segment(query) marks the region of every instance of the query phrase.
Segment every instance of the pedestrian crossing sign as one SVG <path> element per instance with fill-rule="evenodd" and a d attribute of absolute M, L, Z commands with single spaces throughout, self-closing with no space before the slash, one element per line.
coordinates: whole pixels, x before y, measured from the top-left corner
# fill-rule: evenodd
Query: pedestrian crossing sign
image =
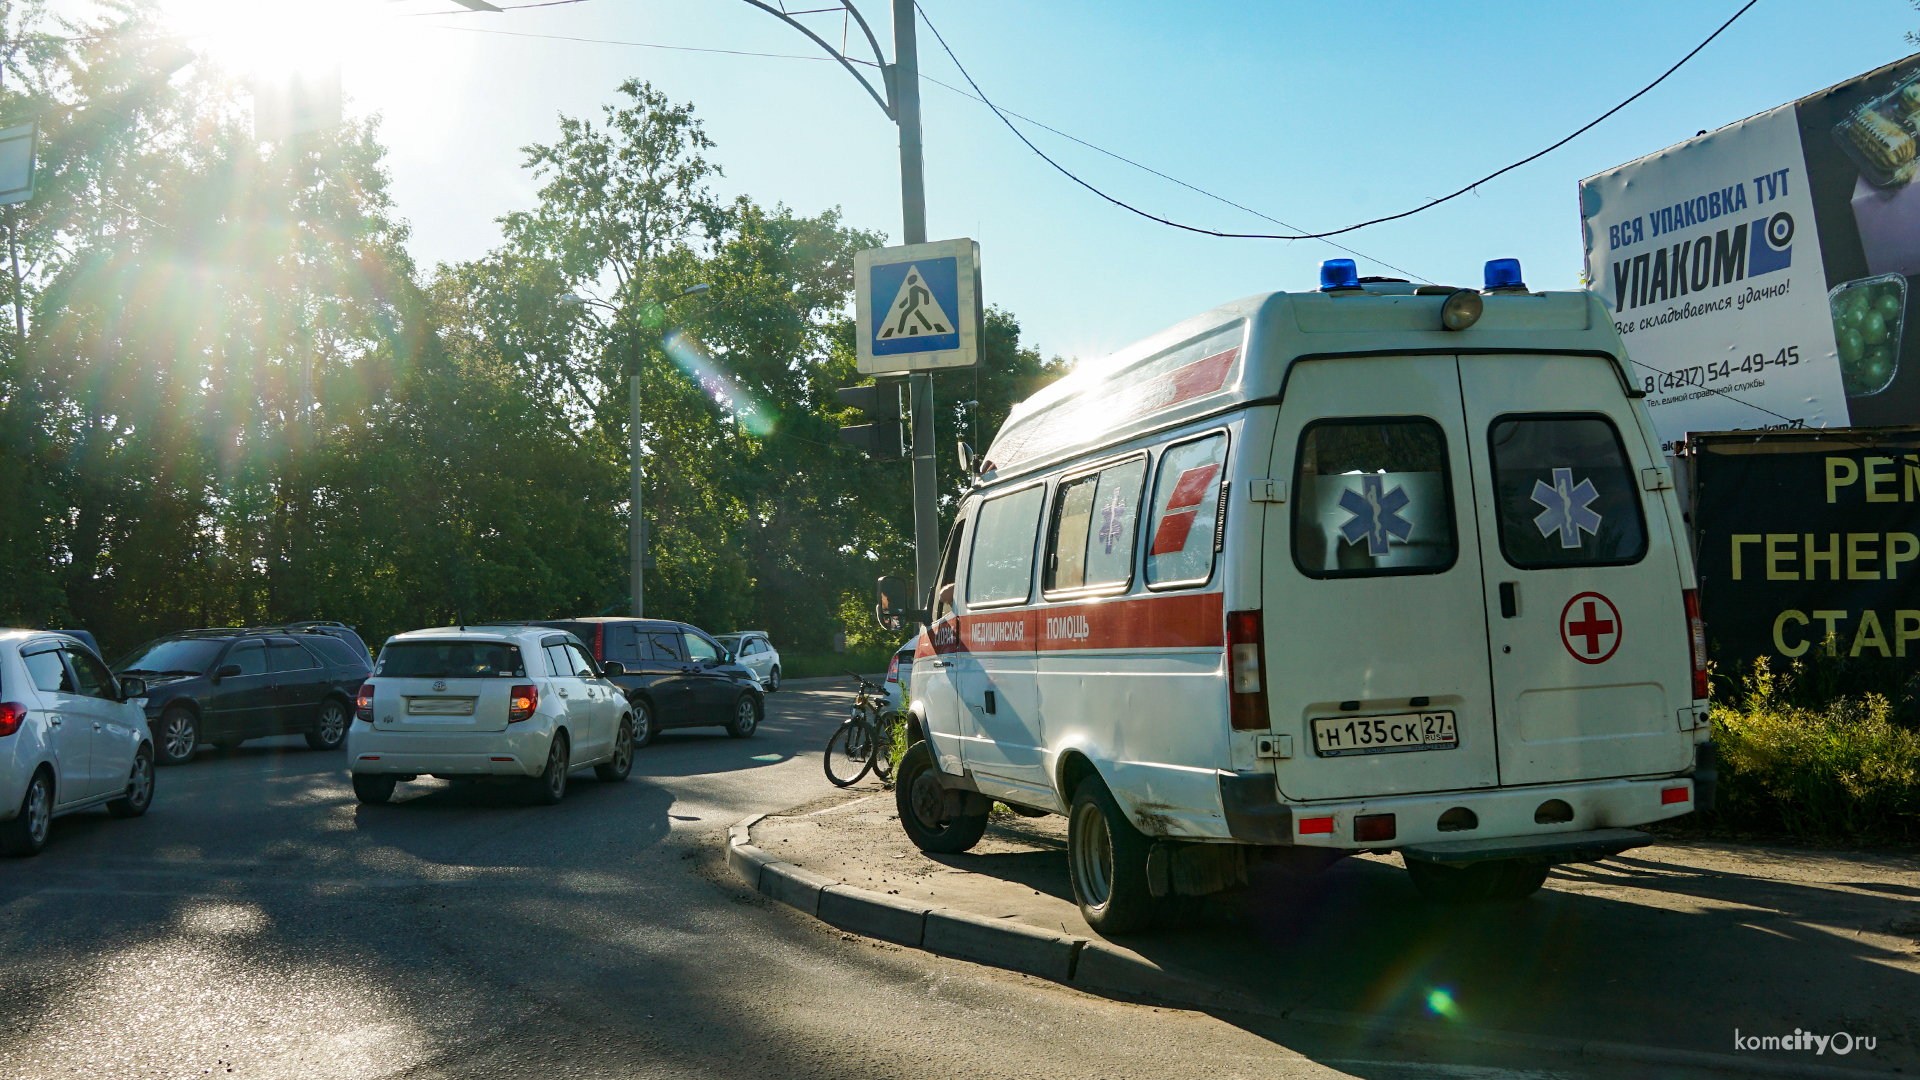
<path fill-rule="evenodd" d="M 971 366 L 977 362 L 977 338 L 982 308 L 977 243 L 965 238 L 924 244 L 861 251 L 856 256 L 856 316 L 860 328 L 858 366 L 864 375 Z"/>

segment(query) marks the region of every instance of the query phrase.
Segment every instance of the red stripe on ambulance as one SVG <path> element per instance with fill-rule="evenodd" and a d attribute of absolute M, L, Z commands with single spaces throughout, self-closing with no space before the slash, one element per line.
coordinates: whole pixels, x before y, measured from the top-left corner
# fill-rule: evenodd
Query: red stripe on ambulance
<path fill-rule="evenodd" d="M 1050 605 L 1040 608 L 943 618 L 933 629 L 931 644 L 928 635 L 921 635 L 915 657 L 960 652 L 1052 652 L 1072 650 L 1220 647 L 1225 643 L 1220 592 L 1139 597 L 1122 597 L 1079 604 Z"/>

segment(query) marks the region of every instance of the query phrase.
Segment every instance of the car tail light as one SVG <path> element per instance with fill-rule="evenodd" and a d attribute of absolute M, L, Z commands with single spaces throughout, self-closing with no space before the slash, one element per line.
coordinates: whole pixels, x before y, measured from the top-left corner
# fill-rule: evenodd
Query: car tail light
<path fill-rule="evenodd" d="M 374 718 L 374 686 L 370 683 L 364 683 L 359 689 L 356 702 L 356 718 L 372 724 Z"/>
<path fill-rule="evenodd" d="M 1330 816 L 1299 819 L 1298 831 L 1301 835 L 1318 834 L 1332 835 L 1334 828 L 1334 818 Z"/>
<path fill-rule="evenodd" d="M 1266 694 L 1264 684 L 1263 631 L 1261 612 L 1256 610 L 1228 612 L 1226 619 L 1229 647 L 1230 714 L 1232 728 L 1238 730 L 1263 729 L 1269 726 Z"/>
<path fill-rule="evenodd" d="M 1689 788 L 1683 786 L 1663 789 L 1661 793 L 1661 805 L 1668 805 L 1689 802 L 1690 798 Z"/>
<path fill-rule="evenodd" d="M 1689 626 L 1693 680 L 1692 695 L 1695 700 L 1706 700 L 1710 693 L 1710 686 L 1706 639 L 1703 621 L 1701 617 L 1697 589 L 1683 590 L 1684 603 Z"/>
<path fill-rule="evenodd" d="M 1392 814 L 1375 814 L 1371 815 L 1357 815 L 1354 820 L 1354 839 L 1358 842 L 1373 842 L 1390 841 L 1396 838 L 1396 816 Z"/>
<path fill-rule="evenodd" d="M 605 624 L 595 624 L 595 631 L 593 639 L 593 657 L 597 664 L 604 662 L 604 636 Z"/>
<path fill-rule="evenodd" d="M 510 695 L 508 721 L 513 722 L 524 721 L 532 717 L 538 705 L 538 691 L 535 685 L 516 685 L 511 688 Z"/>
<path fill-rule="evenodd" d="M 10 736 L 19 730 L 24 721 L 28 711 L 27 706 L 18 702 L 0 703 L 0 737 Z"/>
<path fill-rule="evenodd" d="M 900 658 L 897 652 L 892 657 L 885 681 L 897 684 L 900 664 Z"/>

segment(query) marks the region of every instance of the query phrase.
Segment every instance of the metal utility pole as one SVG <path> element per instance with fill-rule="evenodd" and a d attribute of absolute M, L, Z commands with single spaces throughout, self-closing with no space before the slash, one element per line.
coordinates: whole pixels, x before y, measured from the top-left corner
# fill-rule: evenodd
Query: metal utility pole
<path fill-rule="evenodd" d="M 903 244 L 927 243 L 920 103 L 918 88 L 915 0 L 893 0 L 895 59 L 891 74 L 899 141 L 903 220 Z M 915 556 L 915 596 L 926 602 L 937 581 L 939 569 L 938 473 L 935 452 L 933 376 L 931 372 L 916 372 L 909 375 Z"/>
<path fill-rule="evenodd" d="M 885 96 L 835 47 L 784 10 L 761 0 L 744 1 L 784 22 L 815 42 L 856 79 L 899 129 L 904 245 L 927 243 L 914 0 L 892 0 L 895 53 L 893 63 L 887 63 L 874 34 L 851 0 L 841 0 L 841 6 L 858 26 L 873 51 L 875 65 L 883 69 Z M 909 374 L 917 596 L 924 601 L 937 580 L 940 538 L 937 506 L 938 478 L 934 441 L 933 379 L 929 372 Z"/>

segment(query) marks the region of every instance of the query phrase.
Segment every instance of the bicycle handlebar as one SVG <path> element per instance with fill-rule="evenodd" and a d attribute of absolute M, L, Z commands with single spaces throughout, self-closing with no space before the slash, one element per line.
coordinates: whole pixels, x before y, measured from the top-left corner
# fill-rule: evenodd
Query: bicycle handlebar
<path fill-rule="evenodd" d="M 844 673 L 855 679 L 863 689 L 870 689 L 877 692 L 884 692 L 883 688 L 866 680 L 861 676 L 850 670 L 848 670 Z"/>

